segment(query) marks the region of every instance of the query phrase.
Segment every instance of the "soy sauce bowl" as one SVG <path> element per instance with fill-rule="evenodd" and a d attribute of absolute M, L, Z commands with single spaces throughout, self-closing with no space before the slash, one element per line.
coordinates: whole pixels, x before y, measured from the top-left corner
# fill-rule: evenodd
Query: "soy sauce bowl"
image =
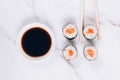
<path fill-rule="evenodd" d="M 16 42 L 17 44 L 17 48 L 20 53 L 24 53 L 22 54 L 24 55 L 29 59 L 43 59 L 45 58 L 52 53 L 53 53 L 53 51 L 55 47 L 55 37 L 53 33 L 50 28 L 44 25 L 45 24 L 36 23 L 33 23 L 29 24 L 23 27 L 18 33 Z"/>

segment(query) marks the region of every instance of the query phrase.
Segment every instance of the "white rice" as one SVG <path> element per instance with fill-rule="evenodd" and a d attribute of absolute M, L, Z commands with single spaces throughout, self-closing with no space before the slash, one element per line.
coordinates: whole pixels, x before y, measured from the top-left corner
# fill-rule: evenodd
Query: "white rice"
<path fill-rule="evenodd" d="M 87 60 L 95 60 L 98 54 L 98 53 L 97 49 L 93 46 L 86 46 L 84 49 L 84 55 Z M 94 56 L 92 58 L 87 52 L 88 49 L 92 49 L 94 52 Z"/>
<path fill-rule="evenodd" d="M 73 60 L 76 56 L 77 58 L 77 51 L 76 47 L 75 47 L 71 45 L 68 46 L 63 49 L 63 57 L 67 60 Z M 73 51 L 73 55 L 71 57 L 68 53 L 68 50 L 72 50 Z"/>
<path fill-rule="evenodd" d="M 77 35 L 78 34 L 77 29 L 77 27 L 75 25 L 69 24 L 67 25 L 63 28 L 63 34 L 66 38 L 70 39 L 74 39 Z M 66 34 L 66 30 L 70 28 L 74 28 L 75 32 L 71 34 Z"/>
<path fill-rule="evenodd" d="M 96 26 L 95 26 L 88 25 L 84 27 L 83 31 L 83 35 L 84 35 L 86 39 L 93 39 L 97 36 L 98 32 L 98 30 Z M 94 34 L 89 34 L 85 33 L 90 29 L 93 29 L 94 30 Z"/>

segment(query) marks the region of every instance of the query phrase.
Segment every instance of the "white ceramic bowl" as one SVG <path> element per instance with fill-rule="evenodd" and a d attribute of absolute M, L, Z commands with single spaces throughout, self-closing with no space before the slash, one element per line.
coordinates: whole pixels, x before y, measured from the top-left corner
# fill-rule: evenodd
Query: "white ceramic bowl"
<path fill-rule="evenodd" d="M 29 24 L 23 27 L 19 32 L 17 36 L 17 42 L 16 40 L 17 44 L 17 47 L 20 53 L 23 53 L 27 58 L 32 59 L 42 59 L 46 57 L 51 53 L 52 53 L 55 47 L 55 37 L 53 33 L 50 29 L 50 28 L 42 24 L 38 23 L 33 23 Z M 25 52 L 22 47 L 21 42 L 21 40 L 25 32 L 32 28 L 37 28 L 35 27 L 41 28 L 47 31 L 49 34 L 51 38 L 51 47 L 47 53 L 45 55 L 37 57 L 32 57 L 30 56 L 26 53 Z"/>

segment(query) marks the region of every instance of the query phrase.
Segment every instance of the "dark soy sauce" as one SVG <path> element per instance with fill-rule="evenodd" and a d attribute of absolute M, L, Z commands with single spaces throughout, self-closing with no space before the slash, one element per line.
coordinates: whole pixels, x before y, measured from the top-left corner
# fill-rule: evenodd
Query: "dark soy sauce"
<path fill-rule="evenodd" d="M 47 54 L 48 50 L 49 51 L 51 47 L 51 38 L 48 32 L 45 30 L 41 28 L 35 27 L 37 28 L 32 28 L 27 31 L 24 33 L 22 38 L 21 43 L 23 49 L 26 54 L 32 57 L 39 57 L 44 55 Z"/>

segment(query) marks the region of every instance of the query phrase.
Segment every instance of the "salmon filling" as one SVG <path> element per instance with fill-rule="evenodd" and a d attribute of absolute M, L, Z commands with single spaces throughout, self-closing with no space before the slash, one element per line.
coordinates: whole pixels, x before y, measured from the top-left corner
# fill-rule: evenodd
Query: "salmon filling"
<path fill-rule="evenodd" d="M 75 32 L 76 31 L 72 28 L 68 28 L 70 29 L 66 29 L 66 33 L 69 34 L 71 34 Z"/>
<path fill-rule="evenodd" d="M 68 52 L 69 56 L 73 56 L 73 51 L 72 50 L 68 50 Z"/>
<path fill-rule="evenodd" d="M 94 34 L 94 30 L 92 29 L 87 29 L 89 30 L 85 33 L 90 34 Z"/>
<path fill-rule="evenodd" d="M 90 49 L 88 49 L 87 52 L 90 57 L 94 57 L 94 51 Z"/>

